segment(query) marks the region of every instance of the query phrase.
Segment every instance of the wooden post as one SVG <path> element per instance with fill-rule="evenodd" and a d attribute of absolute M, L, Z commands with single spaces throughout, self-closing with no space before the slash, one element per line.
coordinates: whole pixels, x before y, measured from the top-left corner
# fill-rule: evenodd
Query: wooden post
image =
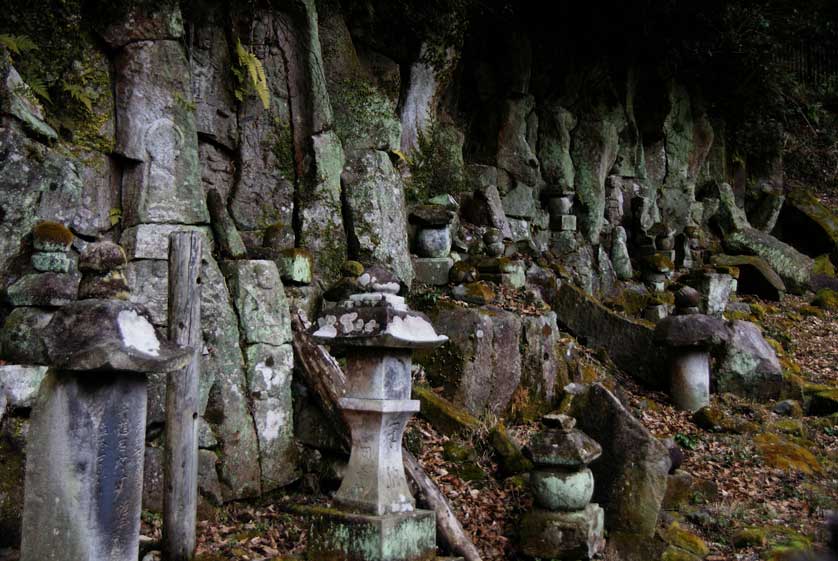
<path fill-rule="evenodd" d="M 198 446 L 197 442 L 198 394 L 200 371 L 200 355 L 202 347 L 200 302 L 201 296 L 200 274 L 202 251 L 202 234 L 197 232 L 176 232 L 170 235 L 168 282 L 168 335 L 172 342 L 195 349 L 190 364 L 182 370 L 169 373 L 167 377 L 164 472 L 163 553 L 165 561 L 192 561 L 196 546 L 196 525 Z"/>

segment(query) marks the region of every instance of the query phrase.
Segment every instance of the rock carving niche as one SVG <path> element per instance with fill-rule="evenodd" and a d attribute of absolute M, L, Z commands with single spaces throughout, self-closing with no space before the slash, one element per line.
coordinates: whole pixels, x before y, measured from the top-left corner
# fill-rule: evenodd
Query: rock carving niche
<path fill-rule="evenodd" d="M 177 173 L 176 166 L 184 144 L 184 135 L 180 128 L 171 120 L 167 118 L 159 118 L 148 127 L 143 138 L 145 151 L 148 155 L 148 161 L 146 167 L 145 189 L 142 194 L 143 199 L 150 200 L 154 204 L 169 200 L 177 187 Z"/>

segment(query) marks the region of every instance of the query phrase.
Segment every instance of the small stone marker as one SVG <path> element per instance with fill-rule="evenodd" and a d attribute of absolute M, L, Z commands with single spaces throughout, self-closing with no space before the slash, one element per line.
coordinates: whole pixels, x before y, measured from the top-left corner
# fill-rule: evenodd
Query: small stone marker
<path fill-rule="evenodd" d="M 174 347 L 159 339 L 141 307 L 127 302 L 92 299 L 71 303 L 58 310 L 43 334 L 51 367 L 47 373 L 32 413 L 27 451 L 21 561 L 79 560 L 136 561 L 138 553 L 147 401 L 146 372 L 175 370 L 186 365 L 192 355 L 191 350 Z"/>
<path fill-rule="evenodd" d="M 575 427 L 575 419 L 563 414 L 551 414 L 542 418 L 548 429 L 534 435 L 527 451 L 536 466 L 530 476 L 530 485 L 536 507 L 521 519 L 521 552 L 529 558 L 568 559 L 591 559 L 603 550 L 604 544 L 603 534 L 604 516 L 602 508 L 590 502 L 594 488 L 593 474 L 587 465 L 597 459 L 603 453 L 600 445 Z"/>
<path fill-rule="evenodd" d="M 679 409 L 694 412 L 709 404 L 710 386 L 710 347 L 721 343 L 728 337 L 724 321 L 713 317 L 701 314 L 690 313 L 683 315 L 669 316 L 657 324 L 655 331 L 655 339 L 668 347 L 670 371 L 670 394 L 674 403 Z M 690 290 L 682 289 L 676 296 L 676 304 L 690 304 L 697 296 Z"/>
<path fill-rule="evenodd" d="M 409 417 L 419 410 L 419 402 L 411 399 L 411 354 L 413 349 L 437 347 L 448 339 L 437 334 L 425 315 L 408 309 L 402 297 L 398 297 L 399 281 L 386 270 L 372 267 L 358 278 L 358 290 L 319 318 L 314 338 L 324 344 L 346 348 L 348 386 L 346 395 L 338 402 L 351 428 L 352 450 L 346 474 L 334 499 L 339 509 L 311 509 L 313 523 L 309 540 L 308 558 L 312 560 L 327 559 L 353 561 L 393 561 L 429 559 L 435 556 L 435 514 L 430 511 L 417 510 L 406 481 L 402 457 L 402 435 Z"/>

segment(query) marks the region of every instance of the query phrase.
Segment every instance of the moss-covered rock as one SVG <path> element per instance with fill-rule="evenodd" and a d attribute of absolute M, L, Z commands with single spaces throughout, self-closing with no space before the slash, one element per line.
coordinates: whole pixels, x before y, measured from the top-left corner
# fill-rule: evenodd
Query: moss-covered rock
<path fill-rule="evenodd" d="M 818 416 L 827 416 L 838 412 L 838 388 L 831 388 L 818 391 L 812 394 L 809 398 L 808 414 Z"/>
<path fill-rule="evenodd" d="M 759 430 L 759 426 L 756 424 L 726 413 L 721 407 L 714 405 L 710 405 L 702 408 L 695 412 L 692 419 L 695 424 L 701 428 L 713 432 L 718 432 L 740 434 L 752 433 Z"/>
<path fill-rule="evenodd" d="M 762 546 L 766 544 L 767 539 L 766 530 L 759 528 L 743 528 L 735 533 L 732 537 L 731 542 L 735 548 L 744 548 L 758 546 Z"/>
<path fill-rule="evenodd" d="M 660 561 L 700 561 L 701 558 L 683 549 L 670 545 L 664 551 L 661 555 Z"/>
<path fill-rule="evenodd" d="M 830 289 L 824 288 L 817 292 L 816 296 L 812 302 L 813 305 L 823 309 L 834 311 L 838 311 L 838 291 Z"/>
<path fill-rule="evenodd" d="M 701 538 L 684 528 L 677 522 L 672 522 L 669 526 L 659 532 L 663 540 L 670 545 L 687 551 L 700 557 L 704 557 L 709 553 L 709 549 L 705 543 Z"/>
<path fill-rule="evenodd" d="M 504 424 L 500 422 L 490 431 L 489 438 L 489 442 L 494 449 L 498 456 L 502 474 L 506 476 L 516 475 L 522 473 L 531 471 L 533 467 L 532 462 L 524 456 L 518 443 L 513 440 L 508 433 Z"/>
<path fill-rule="evenodd" d="M 836 277 L 836 270 L 834 265 L 830 259 L 829 255 L 825 254 L 817 257 L 814 262 L 813 274 L 820 275 L 824 275 L 828 277 Z"/>
<path fill-rule="evenodd" d="M 41 221 L 34 226 L 32 232 L 34 246 L 36 250 L 51 252 L 67 252 L 74 239 L 74 235 L 67 227 L 60 223 L 51 221 Z"/>
<path fill-rule="evenodd" d="M 438 430 L 447 435 L 465 434 L 480 428 L 480 421 L 464 409 L 457 406 L 434 392 L 426 386 L 413 386 L 413 396 L 420 401 L 421 405 L 420 413 Z"/>
<path fill-rule="evenodd" d="M 765 433 L 757 435 L 754 439 L 757 451 L 762 455 L 768 465 L 788 471 L 795 471 L 807 474 L 822 473 L 822 468 L 817 458 L 807 449 L 775 434 Z"/>

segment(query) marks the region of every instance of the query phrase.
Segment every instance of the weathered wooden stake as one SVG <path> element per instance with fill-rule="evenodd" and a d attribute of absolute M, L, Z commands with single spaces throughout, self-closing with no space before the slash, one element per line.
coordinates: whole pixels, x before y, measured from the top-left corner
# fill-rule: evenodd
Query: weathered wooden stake
<path fill-rule="evenodd" d="M 195 232 L 176 232 L 170 235 L 168 283 L 168 335 L 172 342 L 195 349 L 192 359 L 187 368 L 167 374 L 165 441 L 164 478 L 163 551 L 165 561 L 191 561 L 195 555 L 196 538 L 197 478 L 198 456 L 197 431 L 201 341 L 200 277 L 202 248 L 202 234 Z"/>

